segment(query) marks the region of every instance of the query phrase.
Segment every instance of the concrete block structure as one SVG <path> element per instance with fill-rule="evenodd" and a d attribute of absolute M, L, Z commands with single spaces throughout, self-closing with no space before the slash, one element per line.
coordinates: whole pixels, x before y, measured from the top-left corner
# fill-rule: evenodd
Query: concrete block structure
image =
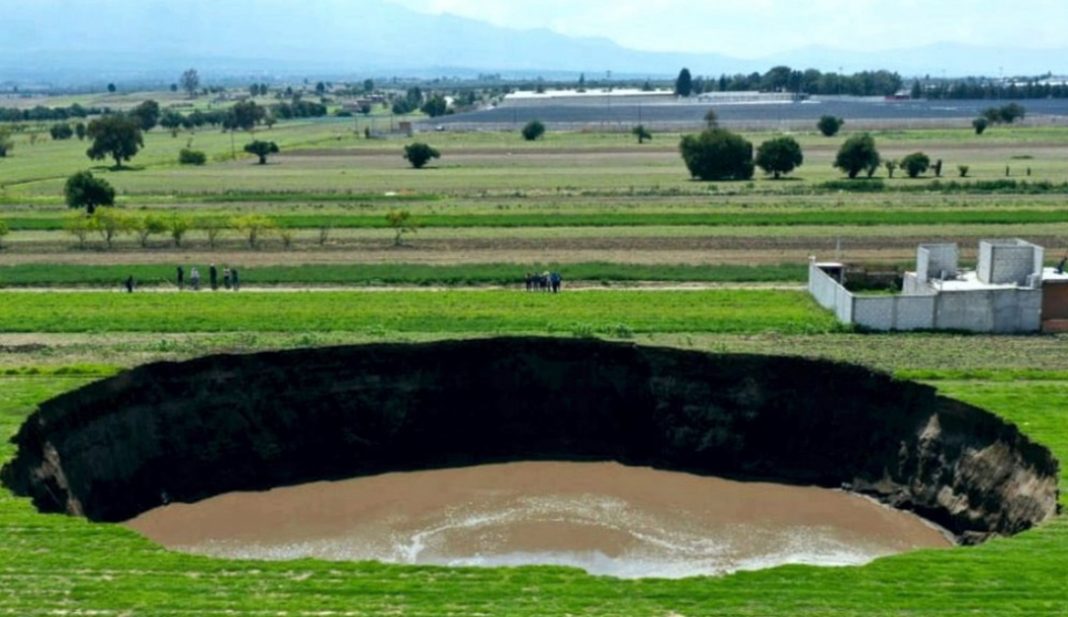
<path fill-rule="evenodd" d="M 926 244 L 918 246 L 915 272 L 905 273 L 900 294 L 867 294 L 850 291 L 846 264 L 811 261 L 809 271 L 809 291 L 821 306 L 833 311 L 840 321 L 876 331 L 947 330 L 1009 334 L 1045 331 L 1068 331 L 1068 275 L 1060 268 L 1043 268 L 1045 249 L 1022 240 L 983 240 L 979 247 L 979 260 L 976 270 L 961 270 L 959 266 L 959 248 L 954 244 Z"/>

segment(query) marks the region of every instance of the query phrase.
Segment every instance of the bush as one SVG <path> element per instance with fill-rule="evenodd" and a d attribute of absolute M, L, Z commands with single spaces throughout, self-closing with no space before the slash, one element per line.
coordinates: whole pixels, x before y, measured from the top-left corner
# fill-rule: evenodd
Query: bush
<path fill-rule="evenodd" d="M 845 123 L 844 119 L 828 115 L 824 115 L 818 120 L 817 127 L 821 134 L 827 137 L 834 137 Z"/>
<path fill-rule="evenodd" d="M 50 129 L 50 135 L 53 140 L 66 140 L 71 139 L 74 135 L 74 130 L 69 123 L 56 123 Z"/>
<path fill-rule="evenodd" d="M 982 135 L 989 126 L 989 122 L 987 118 L 983 117 L 980 117 L 973 120 L 972 125 L 977 135 Z"/>
<path fill-rule="evenodd" d="M 418 142 L 405 146 L 404 158 L 416 169 L 421 169 L 432 159 L 439 159 L 441 156 L 440 152 L 427 144 Z"/>
<path fill-rule="evenodd" d="M 970 168 L 968 165 L 958 165 L 958 170 L 960 178 L 966 178 L 969 172 Z"/>
<path fill-rule="evenodd" d="M 754 172 L 753 151 L 752 144 L 740 136 L 725 129 L 707 129 L 699 135 L 685 135 L 680 144 L 680 152 L 692 177 L 706 181 L 713 180 L 747 180 L 752 178 Z"/>
<path fill-rule="evenodd" d="M 637 139 L 639 144 L 643 144 L 647 140 L 651 140 L 652 136 L 651 132 L 643 125 L 639 124 L 633 128 L 631 132 Z"/>
<path fill-rule="evenodd" d="M 0 249 L 3 249 L 2 241 L 4 237 L 10 233 L 10 228 L 7 222 L 1 219 L 0 220 Z"/>
<path fill-rule="evenodd" d="M 841 147 L 836 157 L 834 167 L 838 168 L 847 174 L 850 179 L 855 179 L 860 172 L 867 170 L 870 177 L 875 169 L 880 165 L 881 159 L 872 136 L 866 132 L 850 137 Z"/>
<path fill-rule="evenodd" d="M 193 150 L 184 147 L 179 154 L 179 163 L 182 165 L 194 165 L 198 166 L 203 165 L 208 161 L 205 153 L 201 151 Z"/>
<path fill-rule="evenodd" d="M 930 167 L 930 160 L 928 156 L 921 152 L 906 155 L 901 161 L 901 166 L 910 178 L 916 178 L 925 173 Z"/>
<path fill-rule="evenodd" d="M 780 178 L 781 174 L 787 174 L 803 164 L 803 154 L 800 146 L 796 140 L 791 137 L 785 136 L 764 142 L 758 147 L 755 163 L 768 174 L 772 174 L 775 179 Z"/>
<path fill-rule="evenodd" d="M 546 130 L 545 126 L 540 120 L 534 120 L 525 125 L 521 132 L 523 138 L 527 141 L 534 141 L 540 139 L 545 134 Z"/>

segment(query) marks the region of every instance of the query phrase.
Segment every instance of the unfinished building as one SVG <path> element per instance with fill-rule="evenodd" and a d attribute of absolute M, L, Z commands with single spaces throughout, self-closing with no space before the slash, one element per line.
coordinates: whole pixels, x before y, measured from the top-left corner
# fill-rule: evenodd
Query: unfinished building
<path fill-rule="evenodd" d="M 849 283 L 845 263 L 810 261 L 808 290 L 820 305 L 834 312 L 841 322 L 879 331 L 944 330 L 996 333 L 1027 333 L 1068 330 L 1068 276 L 1064 273 L 1063 263 L 1057 268 L 1044 268 L 1044 248 L 1020 239 L 988 240 L 980 242 L 976 270 L 960 270 L 960 248 L 955 244 L 925 244 L 918 247 L 915 272 L 905 272 L 899 293 L 865 294 Z"/>

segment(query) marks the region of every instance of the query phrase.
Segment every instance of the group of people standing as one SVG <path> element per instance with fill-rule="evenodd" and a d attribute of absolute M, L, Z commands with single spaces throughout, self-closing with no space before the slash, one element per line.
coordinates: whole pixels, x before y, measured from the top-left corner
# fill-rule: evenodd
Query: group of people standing
<path fill-rule="evenodd" d="M 546 271 L 540 274 L 530 273 L 526 273 L 525 282 L 527 291 L 539 291 L 555 293 L 559 293 L 562 283 L 562 278 L 559 273 Z"/>
<path fill-rule="evenodd" d="M 240 287 L 239 271 L 235 268 L 223 267 L 221 281 L 223 288 L 227 290 L 238 291 Z M 199 291 L 201 287 L 201 274 L 196 266 L 190 268 L 188 279 L 189 288 L 194 291 Z M 208 272 L 208 283 L 212 291 L 218 290 L 220 285 L 219 271 L 215 264 L 210 264 Z M 186 275 L 183 266 L 177 266 L 176 275 L 177 286 L 179 290 L 184 290 L 186 286 Z"/>

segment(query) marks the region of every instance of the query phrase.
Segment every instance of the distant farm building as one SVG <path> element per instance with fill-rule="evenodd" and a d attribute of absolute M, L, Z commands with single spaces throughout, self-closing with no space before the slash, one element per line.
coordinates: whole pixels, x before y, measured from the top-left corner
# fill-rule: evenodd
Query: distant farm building
<path fill-rule="evenodd" d="M 865 280 L 850 280 L 846 265 L 841 263 L 810 261 L 808 290 L 821 306 L 833 311 L 841 322 L 879 331 L 950 330 L 995 333 L 1030 333 L 1042 331 L 1068 331 L 1068 275 L 1060 268 L 1043 268 L 1044 248 L 1022 240 L 983 240 L 979 246 L 978 267 L 974 270 L 960 270 L 959 265 L 959 247 L 955 244 L 929 244 L 918 247 L 915 272 L 905 272 L 899 293 L 864 294 Z"/>
<path fill-rule="evenodd" d="M 613 89 L 591 88 L 589 89 L 547 90 L 543 92 L 529 91 L 519 91 L 506 95 L 500 105 L 502 107 L 528 107 L 551 106 L 601 106 L 614 103 L 630 105 L 664 104 L 674 102 L 677 98 L 673 92 L 668 90 L 648 91 L 637 89 Z"/>

